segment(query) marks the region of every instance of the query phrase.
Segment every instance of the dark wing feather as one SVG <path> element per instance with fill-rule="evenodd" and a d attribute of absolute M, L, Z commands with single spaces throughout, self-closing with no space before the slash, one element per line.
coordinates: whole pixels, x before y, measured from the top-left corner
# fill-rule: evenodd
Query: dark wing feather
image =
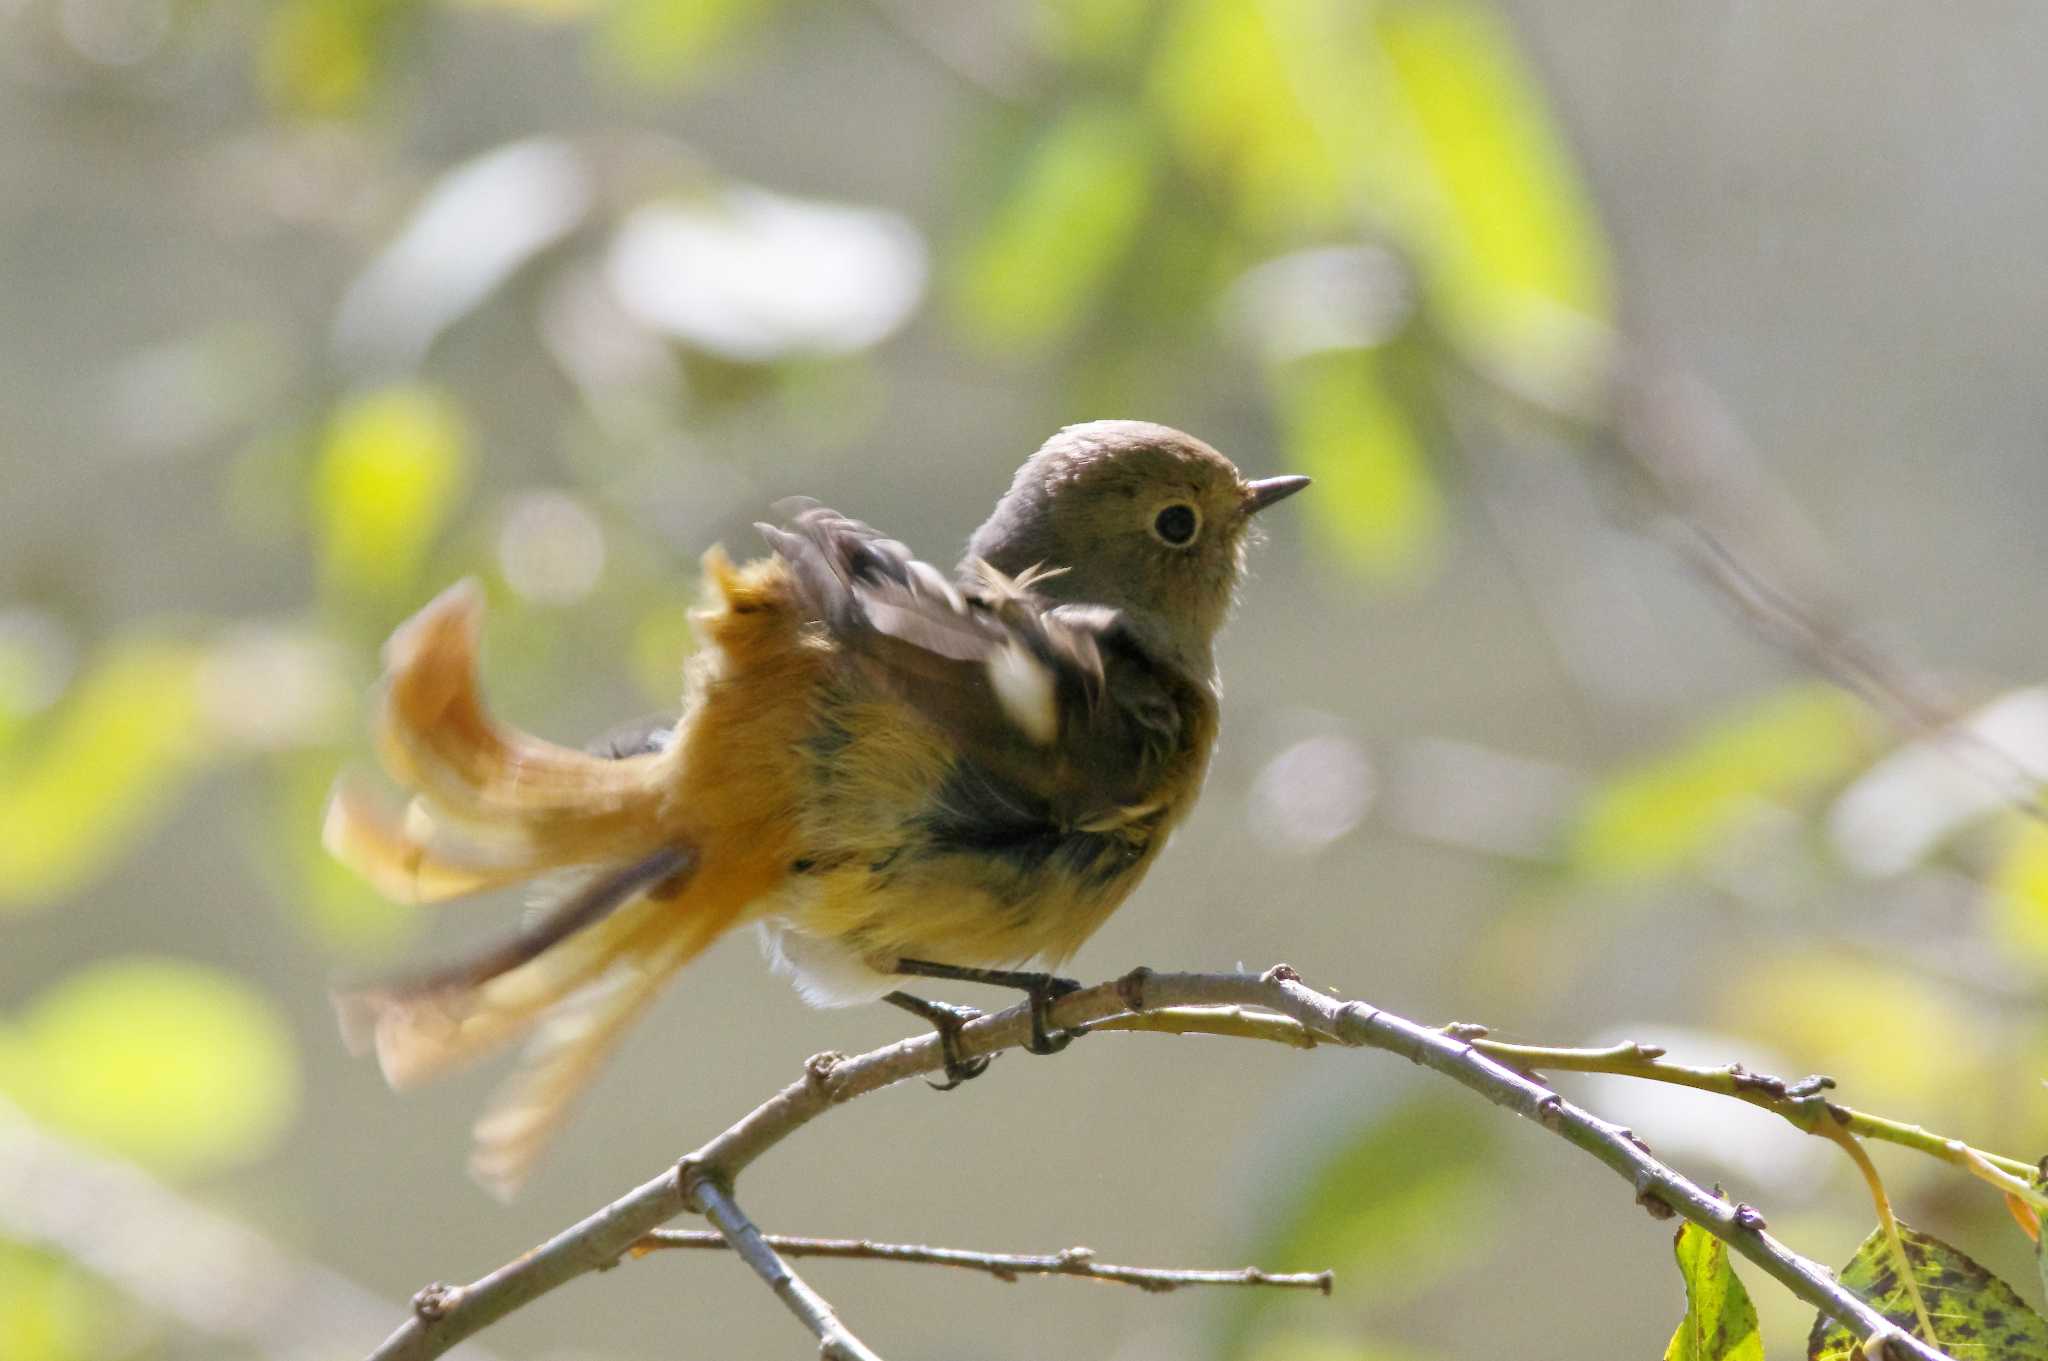
<path fill-rule="evenodd" d="M 1100 606 L 1053 605 L 1018 581 L 984 567 L 981 580 L 957 587 L 895 540 L 829 509 L 807 504 L 784 527 L 760 526 L 770 545 L 790 566 L 805 602 L 857 669 L 939 726 L 974 764 L 1043 801 L 1055 819 L 1073 827 L 1147 800 L 1159 776 L 1186 741 L 1184 710 L 1195 687 L 1152 657 L 1116 611 Z"/>

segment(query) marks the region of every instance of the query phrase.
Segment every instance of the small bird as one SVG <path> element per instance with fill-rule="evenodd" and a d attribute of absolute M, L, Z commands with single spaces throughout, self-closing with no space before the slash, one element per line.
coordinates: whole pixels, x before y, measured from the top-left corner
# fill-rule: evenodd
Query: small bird
<path fill-rule="evenodd" d="M 1205 442 L 1157 423 L 1102 421 L 1063 428 L 1024 463 L 950 578 L 870 527 L 810 502 L 788 503 L 783 524 L 759 526 L 773 553 L 740 566 L 711 549 L 681 718 L 616 735 L 591 752 L 565 748 L 512 729 L 489 716 L 475 676 L 482 601 L 473 581 L 450 588 L 391 636 L 374 728 L 380 764 L 412 797 L 401 813 L 352 778 L 337 783 L 324 826 L 326 847 L 392 899 L 423 904 L 553 876 L 573 876 L 522 935 L 457 965 L 336 996 L 346 1034 L 375 1053 L 394 1088 L 419 1083 L 524 1035 L 526 1059 L 479 1120 L 471 1170 L 488 1188 L 509 1196 L 611 1046 L 674 972 L 736 925 L 758 923 L 769 959 L 816 1006 L 889 999 L 939 1027 L 951 1086 L 981 1069 L 955 1051 L 956 1029 L 975 1014 L 894 990 L 905 974 L 1022 986 L 1032 998 L 1034 1050 L 1058 1048 L 1044 1011 L 1068 982 L 1018 966 L 1060 967 L 1136 887 L 1198 795 L 1217 730 L 1219 689 L 1212 644 L 1233 603 L 1255 514 L 1308 484 L 1298 475 L 1250 481 Z"/>

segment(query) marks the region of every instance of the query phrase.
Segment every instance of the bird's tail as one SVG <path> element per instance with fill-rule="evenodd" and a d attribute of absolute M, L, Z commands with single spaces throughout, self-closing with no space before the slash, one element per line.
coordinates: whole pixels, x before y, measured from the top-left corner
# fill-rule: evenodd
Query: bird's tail
<path fill-rule="evenodd" d="M 609 760 L 555 745 L 496 723 L 483 703 L 475 674 L 483 602 L 472 582 L 445 592 L 394 634 L 385 652 L 388 671 L 375 724 L 376 746 L 386 771 L 414 797 L 401 813 L 384 805 L 358 781 L 341 781 L 330 802 L 324 833 L 328 850 L 392 899 L 423 904 L 567 872 L 577 885 L 523 933 L 456 965 L 335 996 L 345 1035 L 357 1048 L 372 1049 L 394 1088 L 423 1082 L 532 1032 L 525 1062 L 480 1123 L 473 1169 L 493 1190 L 509 1194 L 622 1030 L 671 973 L 722 933 L 734 915 L 691 900 L 701 852 L 673 812 L 679 772 L 671 752 Z"/>
<path fill-rule="evenodd" d="M 705 559 L 709 599 L 693 617 L 702 645 L 693 664 L 692 700 L 675 742 L 646 753 L 612 759 L 558 746 L 494 721 L 483 702 L 475 673 L 483 602 L 472 582 L 446 591 L 392 636 L 374 733 L 384 770 L 413 796 L 402 813 L 386 807 L 360 785 L 342 781 L 330 803 L 324 836 L 329 850 L 394 900 L 423 903 L 567 873 L 574 886 L 521 935 L 455 966 L 337 996 L 344 1031 L 359 1046 L 373 1049 L 393 1086 L 417 1084 L 530 1033 L 525 1060 L 479 1123 L 472 1169 L 491 1189 L 509 1195 L 622 1032 L 672 973 L 718 938 L 781 882 L 792 854 L 792 734 L 807 713 L 819 654 L 807 645 L 783 575 L 772 562 L 737 568 L 716 551 Z"/>

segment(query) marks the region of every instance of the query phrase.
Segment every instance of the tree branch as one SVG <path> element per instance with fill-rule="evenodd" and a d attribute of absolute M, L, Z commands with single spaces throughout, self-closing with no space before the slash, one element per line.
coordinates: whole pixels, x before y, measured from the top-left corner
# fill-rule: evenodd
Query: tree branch
<path fill-rule="evenodd" d="M 1596 1158 L 1631 1184 L 1637 1201 L 1659 1218 L 1675 1212 L 1722 1239 L 1800 1298 L 1869 1336 L 1886 1338 L 1890 1356 L 1945 1361 L 1941 1352 L 1899 1330 L 1820 1265 L 1786 1248 L 1766 1232 L 1763 1216 L 1749 1205 L 1730 1205 L 1660 1161 L 1633 1134 L 1574 1105 L 1520 1069 L 1485 1052 L 1459 1028 L 1437 1030 L 1310 988 L 1286 965 L 1261 975 L 1135 972 L 1067 995 L 1052 1005 L 1052 1024 L 1073 1027 L 1183 1007 L 1256 1008 L 1288 1018 L 1314 1038 L 1399 1054 L 1540 1125 Z M 370 1361 L 427 1361 L 497 1319 L 584 1273 L 613 1265 L 652 1229 L 701 1202 L 729 1240 L 753 1229 L 728 1198 L 737 1174 L 795 1131 L 838 1104 L 943 1066 L 939 1040 L 929 1033 L 850 1058 L 828 1053 L 809 1060 L 804 1075 L 664 1173 L 467 1287 L 431 1287 L 416 1300 L 414 1314 L 373 1353 Z M 959 1032 L 962 1058 L 1020 1046 L 1029 1036 L 1028 1008 L 1019 1006 L 972 1021 Z M 753 1232 L 766 1259 L 779 1263 L 771 1248 Z M 1206 1023 L 1207 1013 L 1174 1022 Z"/>
<path fill-rule="evenodd" d="M 945 1266 L 987 1273 L 1004 1282 L 1014 1282 L 1024 1275 L 1052 1275 L 1134 1286 L 1151 1293 L 1167 1293 L 1190 1286 L 1252 1286 L 1312 1290 L 1328 1296 L 1333 1288 L 1333 1272 L 1272 1273 L 1253 1266 L 1239 1269 L 1175 1269 L 1123 1266 L 1096 1262 L 1093 1249 L 1077 1245 L 1052 1254 L 995 1253 L 911 1244 L 884 1243 L 863 1239 L 823 1238 L 763 1234 L 766 1244 L 788 1257 L 820 1257 Z M 640 1256 L 663 1250 L 726 1249 L 732 1244 L 717 1232 L 686 1230 L 654 1230 L 633 1246 L 632 1255 Z"/>
<path fill-rule="evenodd" d="M 1748 1070 L 1739 1064 L 1703 1068 L 1671 1062 L 1660 1046 L 1626 1042 L 1598 1049 L 1556 1048 L 1508 1043 L 1484 1038 L 1484 1027 L 1465 1026 L 1456 1031 L 1489 1056 L 1528 1072 L 1576 1071 L 1650 1080 L 1730 1097 L 1774 1113 L 1806 1133 L 1832 1138 L 1830 1125 L 1844 1133 L 1914 1149 L 1969 1172 L 2043 1210 L 2048 1210 L 2048 1196 L 2031 1183 L 2035 1165 L 1972 1147 L 1965 1142 L 1829 1100 L 1823 1094 L 1835 1086 L 1834 1079 L 1816 1075 L 1792 1082 Z"/>
<path fill-rule="evenodd" d="M 726 1244 L 751 1267 L 819 1340 L 819 1354 L 823 1361 L 882 1361 L 840 1321 L 831 1305 L 813 1290 L 782 1258 L 739 1207 L 728 1188 L 711 1176 L 695 1171 L 683 1171 L 682 1177 L 687 1195 L 699 1211 L 714 1224 Z"/>

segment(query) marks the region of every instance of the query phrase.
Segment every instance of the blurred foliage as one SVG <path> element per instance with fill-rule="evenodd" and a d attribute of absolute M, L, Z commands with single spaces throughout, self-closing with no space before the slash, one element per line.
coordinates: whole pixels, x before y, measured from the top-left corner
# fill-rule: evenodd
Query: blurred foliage
<path fill-rule="evenodd" d="M 1686 1288 L 1687 1309 L 1665 1352 L 1665 1361 L 1762 1361 L 1764 1354 L 1755 1310 L 1742 1283 L 1733 1270 L 1725 1243 L 1692 1223 L 1683 1223 L 1674 1238 L 1674 1253 Z"/>
<path fill-rule="evenodd" d="M 2015 817 L 2007 831 L 2007 845 L 1991 876 L 1991 927 L 1998 940 L 2010 950 L 2041 965 L 2048 965 L 2048 823 L 2033 819 Z"/>
<path fill-rule="evenodd" d="M 0 1361 L 85 1361 L 108 1354 L 103 1346 L 108 1303 L 101 1288 L 93 1284 L 79 1269 L 56 1256 L 0 1240 Z"/>
<path fill-rule="evenodd" d="M 18 0 L 0 6 L 0 42 L 48 83 L 171 101 L 217 86 L 245 94 L 220 156 L 250 175 L 246 230 L 320 241 L 351 279 L 307 333 L 213 318 L 124 368 L 114 426 L 135 450 L 220 461 L 221 518 L 309 590 L 287 618 L 141 620 L 81 642 L 59 599 L 0 599 L 0 915 L 54 908 L 123 862 L 202 774 L 232 769 L 246 797 L 249 853 L 298 928 L 336 955 L 388 956 L 423 918 L 380 900 L 318 850 L 319 809 L 339 765 L 358 751 L 356 706 L 387 630 L 449 579 L 475 573 L 493 596 L 493 684 L 541 712 L 579 699 L 594 676 L 564 658 L 613 657 L 651 704 L 672 705 L 689 639 L 681 552 L 759 490 L 724 432 L 804 452 L 858 448 L 881 406 L 889 340 L 926 308 L 1006 375 L 1042 368 L 1077 407 L 1133 413 L 1219 334 L 1237 347 L 1289 462 L 1321 484 L 1302 504 L 1342 588 L 1418 587 L 1454 558 L 1470 491 L 1450 453 L 1469 454 L 1475 373 L 1597 424 L 1618 312 L 1609 247 L 1543 94 L 1504 17 L 1476 0 L 1037 0 L 961 58 L 947 6 L 878 6 L 977 100 L 953 198 L 937 223 L 782 193 L 770 167 L 712 165 L 692 147 L 648 135 L 558 133 L 457 153 L 410 118 L 440 46 L 498 24 L 584 45 L 590 91 L 631 116 L 712 85 L 823 8 L 784 0 L 287 0 L 260 7 Z M 1954 763 L 1938 737 L 1898 746 L 1857 699 L 1801 683 L 1752 693 L 1703 723 L 1686 711 L 1627 743 L 1605 773 L 1533 772 L 1504 755 L 1476 799 L 1461 767 L 1441 782 L 1474 854 L 1530 868 L 1553 904 L 1705 881 L 1741 897 L 1717 868 L 1758 855 L 1756 832 L 1791 830 L 1806 883 L 1865 899 L 1932 867 L 1981 889 L 1981 912 L 1941 930 L 1985 939 L 2035 993 L 2048 968 L 2048 832 L 1989 797 L 1930 794 Z M 117 959 L 56 980 L 0 1022 L 0 1089 L 56 1130 L 185 1179 L 248 1164 L 275 1146 L 297 1108 L 296 1050 L 273 1004 L 235 972 L 166 959 Z M 1484 1257 L 1497 1227 L 1501 1151 L 1457 1095 L 1374 1110 L 1305 1160 L 1260 1250 L 1268 1266 L 1338 1269 L 1345 1296 L 1313 1330 L 1264 1296 L 1238 1296 L 1216 1349 L 1256 1361 L 1385 1361 L 1410 1355 L 1381 1341 L 1418 1297 Z M 1710 1002 L 1725 1029 L 1854 1078 L 1859 1104 L 1930 1120 L 1961 1108 L 2023 1144 L 2043 1117 L 2030 1075 L 2048 1055 L 2034 998 L 1994 1023 L 1940 982 L 1824 937 L 1734 971 Z M 0 1359 L 94 1355 L 95 1292 L 62 1263 L 0 1242 Z M 483 335 L 518 382 L 554 386 L 559 428 L 505 432 L 463 346 Z M 1744 1299 L 1717 1243 L 1680 1235 L 1691 1323 L 1740 1334 Z M 511 433 L 552 458 L 527 486 L 482 477 L 486 438 Z M 1355 815 L 1313 845 L 1321 855 L 1367 817 L 1372 769 L 1346 745 Z M 1917 839 L 1881 828 L 1874 859 L 1849 812 L 1873 806 L 1925 829 Z M 2041 758 L 1994 723 L 1972 738 Z M 1519 982 L 1534 969 L 1507 925 Z M 1562 913 L 1533 929 L 1556 949 Z"/>
<path fill-rule="evenodd" d="M 52 1129 L 140 1163 L 165 1176 L 187 1177 L 255 1159 L 273 1147 L 295 1115 L 298 1087 L 296 1043 L 269 997 L 231 972 L 168 958 L 104 959 L 54 984 L 0 1028 L 0 1093 Z"/>
<path fill-rule="evenodd" d="M 133 845 L 206 756 L 207 748 L 199 707 L 197 651 L 181 644 L 123 639 L 83 675 L 48 719 L 24 734 L 26 741 L 0 752 L 0 911 L 47 905 L 106 870 L 119 852 Z"/>
<path fill-rule="evenodd" d="M 1859 702 L 1832 688 L 1802 685 L 1749 703 L 1689 737 L 1680 747 L 1612 777 L 1591 797 L 1573 833 L 1569 858 L 1583 873 L 1600 878 L 1641 877 L 1669 873 L 1684 868 L 1763 808 L 1845 779 L 1873 750 L 1873 726 Z"/>
<path fill-rule="evenodd" d="M 1385 1110 L 1290 1170 L 1289 1201 L 1270 1211 L 1258 1255 L 1279 1270 L 1332 1269 L 1344 1283 L 1340 1319 L 1324 1318 L 1332 1355 L 1380 1355 L 1372 1350 L 1347 1353 L 1341 1337 L 1373 1337 L 1373 1329 L 1396 1318 L 1401 1309 L 1488 1250 L 1496 1227 L 1489 1207 L 1497 1196 L 1494 1127 L 1470 1120 L 1469 1100 L 1455 1093 L 1431 1091 Z M 1300 1315 L 1271 1293 L 1247 1292 L 1235 1298 L 1223 1349 L 1232 1358 L 1280 1355 L 1275 1329 L 1299 1346 Z"/>
<path fill-rule="evenodd" d="M 465 420 L 449 398 L 425 387 L 404 386 L 348 398 L 334 413 L 320 448 L 313 493 L 322 582 L 339 597 L 389 598 L 413 586 L 434 538 L 451 513 L 463 487 L 471 455 Z"/>

